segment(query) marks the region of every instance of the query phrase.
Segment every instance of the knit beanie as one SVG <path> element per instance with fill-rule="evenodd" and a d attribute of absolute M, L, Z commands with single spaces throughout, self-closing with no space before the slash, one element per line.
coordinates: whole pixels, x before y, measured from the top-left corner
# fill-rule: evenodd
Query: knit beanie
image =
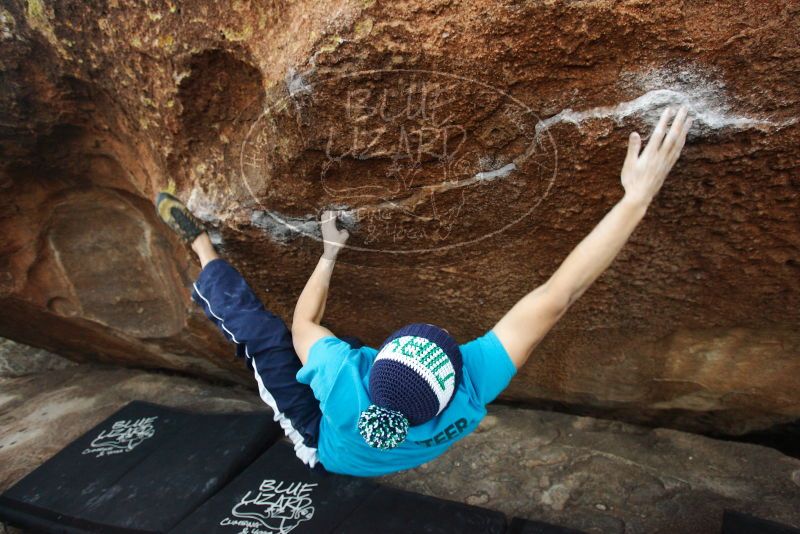
<path fill-rule="evenodd" d="M 370 371 L 369 392 L 372 404 L 360 415 L 357 426 L 361 435 L 370 446 L 384 450 L 394 448 L 403 442 L 410 426 L 420 425 L 434 418 L 447 407 L 460 383 L 462 374 L 462 358 L 458 344 L 445 330 L 430 324 L 411 324 L 400 329 L 387 338 L 381 346 Z"/>

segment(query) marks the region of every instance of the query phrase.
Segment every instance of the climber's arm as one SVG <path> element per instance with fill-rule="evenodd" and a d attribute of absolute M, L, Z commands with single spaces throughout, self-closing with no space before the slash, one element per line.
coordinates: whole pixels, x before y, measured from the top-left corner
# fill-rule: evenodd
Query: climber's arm
<path fill-rule="evenodd" d="M 573 303 L 605 269 L 623 245 L 645 213 L 646 206 L 623 198 L 616 205 L 578 246 L 574 249 L 549 280 L 521 299 L 493 328 L 518 370 L 524 364 L 533 350 Z"/>
<path fill-rule="evenodd" d="M 566 311 L 586 290 L 612 262 L 644 215 L 650 202 L 659 189 L 681 152 L 691 121 L 687 116 L 688 110 L 682 106 L 668 131 L 668 122 L 674 112 L 669 109 L 665 110 L 645 149 L 640 154 L 641 140 L 635 132 L 631 134 L 621 179 L 626 194 L 591 232 L 569 255 L 549 280 L 519 301 L 497 324 L 493 329 L 518 369 L 524 364 L 532 351 Z"/>
<path fill-rule="evenodd" d="M 306 363 L 309 350 L 321 338 L 334 335 L 330 330 L 320 325 L 324 313 L 330 281 L 339 251 L 349 236 L 346 230 L 339 231 L 336 227 L 336 212 L 326 211 L 323 215 L 321 220 L 324 248 L 323 254 L 298 299 L 293 316 L 292 329 L 292 337 L 295 350 L 302 363 Z"/>
<path fill-rule="evenodd" d="M 315 342 L 324 337 L 334 335 L 329 330 L 319 324 L 323 316 L 330 280 L 336 260 L 321 257 L 315 269 L 304 288 L 297 302 L 292 321 L 292 337 L 295 350 L 302 363 L 306 363 L 308 352 Z"/>

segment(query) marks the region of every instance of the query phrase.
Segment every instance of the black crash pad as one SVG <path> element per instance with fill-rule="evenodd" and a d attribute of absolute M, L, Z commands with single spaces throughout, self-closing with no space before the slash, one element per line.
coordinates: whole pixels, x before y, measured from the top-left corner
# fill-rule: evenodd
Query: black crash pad
<path fill-rule="evenodd" d="M 584 534 L 583 531 L 573 529 L 539 521 L 519 518 L 513 518 L 508 530 L 508 534 Z"/>
<path fill-rule="evenodd" d="M 800 529 L 756 517 L 745 513 L 728 510 L 725 510 L 723 516 L 722 534 L 800 534 Z"/>
<path fill-rule="evenodd" d="M 278 442 L 254 462 L 231 483 L 178 525 L 171 533 L 234 533 L 261 534 L 290 531 L 294 534 L 323 532 L 340 523 L 368 496 L 377 489 L 377 485 L 365 479 L 317 473 L 311 470 L 297 458 L 291 445 L 285 442 Z"/>
<path fill-rule="evenodd" d="M 271 413 L 198 414 L 134 400 L 66 447 L 0 496 L 0 518 L 11 524 L 44 532 L 73 532 L 138 533 L 167 531 L 230 481 L 283 434 Z"/>
<path fill-rule="evenodd" d="M 177 526 L 170 534 L 218 533 L 235 534 L 261 534 L 287 532 L 294 534 L 335 532 L 366 533 L 450 532 L 503 533 L 506 525 L 505 516 L 496 512 L 382 487 L 367 479 L 329 474 L 324 475 L 311 471 L 296 458 L 291 446 L 279 441 L 225 488 Z"/>
<path fill-rule="evenodd" d="M 373 493 L 339 526 L 332 532 L 354 534 L 395 533 L 433 533 L 449 534 L 455 532 L 469 534 L 504 534 L 506 530 L 506 518 L 503 513 L 464 504 L 385 487 L 381 487 Z"/>

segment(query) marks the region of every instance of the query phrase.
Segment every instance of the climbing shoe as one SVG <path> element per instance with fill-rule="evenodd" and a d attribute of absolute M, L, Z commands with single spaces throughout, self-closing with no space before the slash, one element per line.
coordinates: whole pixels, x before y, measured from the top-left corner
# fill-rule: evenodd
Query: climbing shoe
<path fill-rule="evenodd" d="M 203 224 L 195 217 L 181 201 L 169 193 L 162 191 L 156 196 L 156 207 L 159 217 L 186 242 L 191 244 L 199 235 L 205 231 Z"/>

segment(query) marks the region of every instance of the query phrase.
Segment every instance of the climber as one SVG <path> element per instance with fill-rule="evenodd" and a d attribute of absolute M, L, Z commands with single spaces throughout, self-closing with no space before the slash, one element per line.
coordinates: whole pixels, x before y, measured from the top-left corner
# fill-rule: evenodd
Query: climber
<path fill-rule="evenodd" d="M 323 254 L 296 303 L 292 327 L 293 343 L 303 366 L 296 379 L 310 385 L 321 405 L 322 413 L 318 447 L 319 458 L 326 469 L 335 472 L 373 476 L 414 467 L 437 457 L 456 441 L 473 431 L 486 413 L 485 405 L 499 395 L 544 336 L 613 260 L 644 215 L 649 204 L 679 156 L 692 121 L 685 106 L 676 111 L 665 109 L 646 147 L 640 154 L 641 140 L 637 133 L 631 134 L 621 177 L 625 195 L 566 259 L 549 280 L 523 298 L 485 335 L 460 346 L 446 330 L 430 324 L 409 324 L 390 335 L 377 350 L 369 347 L 354 348 L 320 325 L 335 261 L 349 236 L 347 230 L 337 230 L 335 212 L 322 214 Z"/>
<path fill-rule="evenodd" d="M 444 328 L 421 323 L 404 326 L 389 336 L 377 350 L 339 338 L 321 324 L 335 260 L 349 237 L 348 231 L 337 229 L 337 212 L 326 211 L 321 219 L 324 252 L 297 301 L 290 334 L 283 322 L 264 308 L 240 274 L 217 254 L 201 223 L 175 197 L 163 192 L 157 198 L 158 213 L 198 254 L 202 269 L 191 296 L 233 344 L 254 374 L 261 395 L 293 443 L 297 456 L 313 469 L 360 476 L 377 476 L 418 466 L 439 456 L 455 442 L 473 431 L 487 412 L 485 406 L 501 393 L 543 337 L 612 261 L 628 239 L 679 156 L 692 121 L 686 108 L 665 110 L 643 151 L 638 133 L 631 134 L 621 176 L 624 196 L 584 240 L 573 250 L 549 280 L 524 297 L 485 335 L 460 346 Z"/>

